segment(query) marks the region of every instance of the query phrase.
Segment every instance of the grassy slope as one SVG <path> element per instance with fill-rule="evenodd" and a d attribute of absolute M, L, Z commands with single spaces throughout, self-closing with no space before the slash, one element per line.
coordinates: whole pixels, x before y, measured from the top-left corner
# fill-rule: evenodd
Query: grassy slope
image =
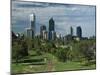
<path fill-rule="evenodd" d="M 33 52 L 29 52 L 32 54 L 28 57 L 27 58 L 31 60 L 34 59 L 32 60 L 37 59 L 44 59 L 45 56 L 47 59 L 46 61 L 34 62 L 26 63 L 22 63 L 16 64 L 14 63 L 10 66 L 12 66 L 12 72 L 15 73 L 29 73 L 34 72 L 32 73 L 36 72 L 40 72 L 53 71 L 62 71 L 67 70 L 65 71 L 69 70 L 73 70 L 88 69 L 95 69 L 95 65 L 87 66 L 82 66 L 82 64 L 78 62 L 70 62 L 62 63 L 64 62 L 59 62 L 56 57 L 55 57 L 51 54 L 47 54 L 49 53 L 42 55 L 38 55 L 38 57 L 34 51 L 31 51 Z M 34 65 L 34 63 L 39 63 L 38 65 Z M 43 64 L 39 64 L 41 63 L 45 63 Z"/>

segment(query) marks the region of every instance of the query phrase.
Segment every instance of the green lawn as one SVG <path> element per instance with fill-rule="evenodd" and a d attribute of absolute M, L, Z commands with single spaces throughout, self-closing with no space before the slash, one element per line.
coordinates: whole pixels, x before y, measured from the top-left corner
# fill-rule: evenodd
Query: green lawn
<path fill-rule="evenodd" d="M 63 62 L 59 62 L 56 57 L 49 53 L 46 53 L 42 55 L 36 55 L 36 52 L 32 51 L 30 53 L 32 54 L 27 57 L 23 59 L 25 61 L 17 64 L 16 63 L 12 63 L 11 67 L 12 69 L 12 73 L 30 73 L 34 72 L 32 73 L 40 72 L 55 71 L 63 71 L 67 70 L 65 71 L 71 70 L 75 70 L 90 69 L 95 69 L 96 68 L 94 63 L 94 65 L 85 66 L 81 63 L 79 62 L 73 62 L 75 61 L 69 62 L 69 61 L 65 63 Z M 46 59 L 47 60 L 44 59 L 45 57 Z"/>
<path fill-rule="evenodd" d="M 56 71 L 60 71 L 69 70 L 78 70 L 91 69 L 95 69 L 95 65 L 84 66 L 79 62 L 69 62 L 65 63 L 59 62 L 58 63 L 57 62 L 55 66 L 56 70 Z"/>

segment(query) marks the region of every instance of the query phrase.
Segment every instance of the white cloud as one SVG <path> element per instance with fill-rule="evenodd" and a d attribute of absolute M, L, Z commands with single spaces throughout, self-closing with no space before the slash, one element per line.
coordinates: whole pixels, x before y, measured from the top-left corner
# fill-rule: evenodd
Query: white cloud
<path fill-rule="evenodd" d="M 83 32 L 84 37 L 86 33 L 87 32 L 91 33 L 91 34 L 91 35 L 95 34 L 94 31 L 95 33 L 95 28 L 94 29 L 93 27 L 95 27 L 95 20 L 94 22 L 95 18 L 95 7 L 91 6 L 71 5 L 59 5 L 51 6 L 51 5 L 47 3 L 43 4 L 45 3 L 27 2 L 20 2 L 16 1 L 12 2 L 12 24 L 15 24 L 16 26 L 16 23 L 19 24 L 18 26 L 20 26 L 20 24 L 19 21 L 24 21 L 28 22 L 24 25 L 27 26 L 29 25 L 29 15 L 33 13 L 37 14 L 36 15 L 36 20 L 38 24 L 43 24 L 47 26 L 48 29 L 48 22 L 51 17 L 53 17 L 55 21 L 56 25 L 57 28 L 55 29 L 59 32 L 63 32 L 61 33 L 65 35 L 67 32 L 68 34 L 70 30 L 70 26 L 73 26 L 74 28 L 78 25 L 82 26 L 83 30 L 84 34 Z M 88 28 L 87 29 L 85 26 L 90 27 L 92 26 L 92 29 L 92 30 L 91 30 L 87 30 Z M 34 7 L 29 7 L 32 5 Z M 91 32 L 93 29 L 93 32 L 92 34 Z M 19 6 L 19 5 L 23 5 L 24 6 Z M 40 7 L 40 6 L 44 6 L 45 7 Z M 85 31 L 85 29 L 86 28 L 86 31 L 85 33 L 84 29 Z M 39 31 L 39 28 L 38 29 Z"/>

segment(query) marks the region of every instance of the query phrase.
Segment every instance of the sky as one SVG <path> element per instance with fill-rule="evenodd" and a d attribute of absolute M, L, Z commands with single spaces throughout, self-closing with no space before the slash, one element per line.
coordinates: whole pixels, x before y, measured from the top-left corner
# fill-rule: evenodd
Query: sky
<path fill-rule="evenodd" d="M 82 36 L 85 37 L 89 37 L 95 35 L 95 28 L 96 24 L 95 21 L 96 23 L 95 16 L 96 18 L 95 11 L 96 13 L 95 8 L 95 6 L 85 5 L 65 4 L 49 3 L 37 2 L 19 1 L 13 0 L 12 2 L 12 6 L 11 10 L 12 11 L 11 20 L 12 18 L 11 25 L 12 31 L 14 31 L 16 33 L 21 33 L 25 32 L 25 29 L 30 27 L 30 14 L 35 13 L 36 19 L 36 34 L 39 34 L 40 32 L 40 27 L 41 25 L 45 25 L 48 31 L 49 24 L 49 20 L 52 16 L 55 22 L 55 30 L 57 34 L 61 34 L 63 36 L 70 34 L 70 28 L 72 25 L 74 35 L 76 35 L 76 27 L 79 26 L 82 28 Z"/>

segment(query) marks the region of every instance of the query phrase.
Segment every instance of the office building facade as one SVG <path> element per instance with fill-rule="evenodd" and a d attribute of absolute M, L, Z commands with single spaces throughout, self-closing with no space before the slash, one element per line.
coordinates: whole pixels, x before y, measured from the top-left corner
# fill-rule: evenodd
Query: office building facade
<path fill-rule="evenodd" d="M 34 37 L 33 33 L 34 34 L 33 30 L 31 28 L 27 28 L 27 37 L 32 39 Z"/>
<path fill-rule="evenodd" d="M 55 23 L 53 19 L 52 17 L 49 21 L 49 28 L 48 39 L 51 40 L 53 39 L 52 35 L 53 37 L 52 32 L 55 32 Z"/>
<path fill-rule="evenodd" d="M 77 29 L 76 33 L 77 31 L 77 37 L 82 38 L 82 30 L 80 26 L 78 26 Z"/>
<path fill-rule="evenodd" d="M 74 28 L 70 27 L 70 33 L 72 37 L 73 35 L 73 29 Z"/>
<path fill-rule="evenodd" d="M 33 39 L 35 35 L 36 24 L 35 21 L 36 23 L 36 18 L 35 14 L 31 14 L 30 17 L 30 27 L 32 31 L 32 35 Z"/>
<path fill-rule="evenodd" d="M 40 28 L 40 36 L 43 40 L 43 32 L 45 31 L 46 33 L 46 26 L 44 25 L 43 24 Z"/>

